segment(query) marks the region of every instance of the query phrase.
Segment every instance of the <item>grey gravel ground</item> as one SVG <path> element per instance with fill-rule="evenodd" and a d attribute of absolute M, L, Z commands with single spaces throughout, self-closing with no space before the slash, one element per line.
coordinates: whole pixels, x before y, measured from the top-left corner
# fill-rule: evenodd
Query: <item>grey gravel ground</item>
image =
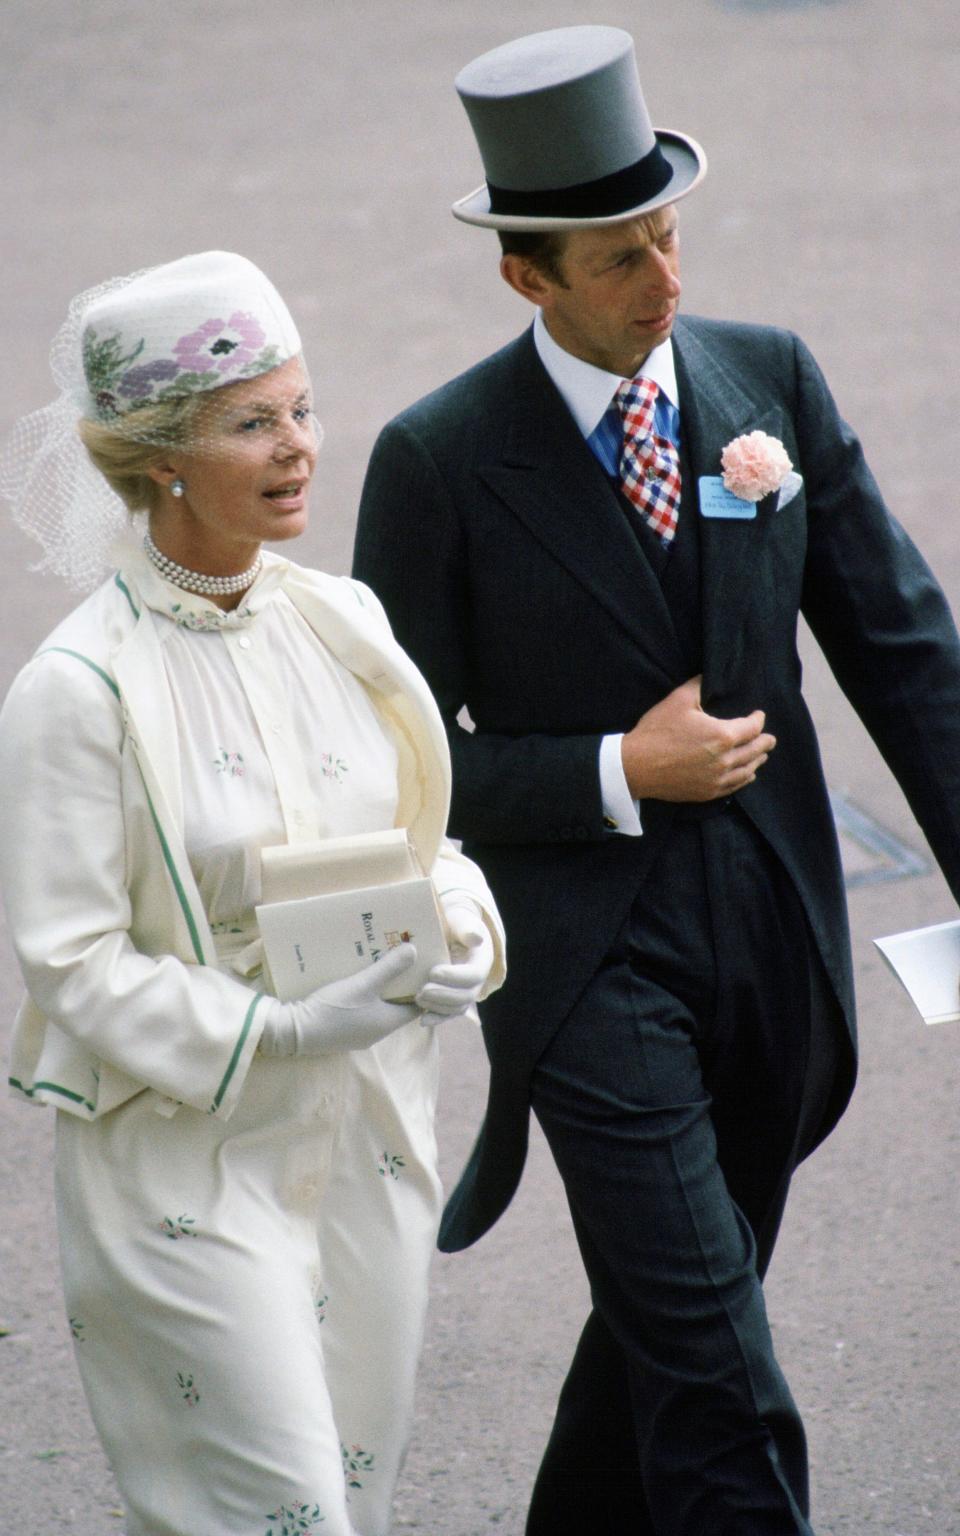
<path fill-rule="evenodd" d="M 958 602 L 957 472 L 960 21 L 954 0 L 674 0 L 674 4 L 509 0 L 481 7 L 456 0 L 218 0 L 5 0 L 0 18 L 3 154 L 0 429 L 47 398 L 46 347 L 72 293 L 104 276 L 214 245 L 243 251 L 269 270 L 301 321 L 327 435 L 305 560 L 346 570 L 362 470 L 376 429 L 394 410 L 514 334 L 528 317 L 496 277 L 493 236 L 454 223 L 447 205 L 480 180 L 474 147 L 450 81 L 475 53 L 530 29 L 589 21 L 626 25 L 640 40 L 641 73 L 656 121 L 689 130 L 708 147 L 712 175 L 683 211 L 687 308 L 793 326 L 814 346 L 895 508 Z M 844 1124 L 798 1179 L 767 1293 L 780 1353 L 809 1426 L 820 1536 L 949 1536 L 960 1531 L 957 1166 L 960 1149 L 960 1025 L 924 1031 L 879 965 L 870 936 L 951 916 L 954 906 L 936 873 L 851 891 L 863 1044 L 862 1082 Z M 398 1529 L 447 1536 L 522 1532 L 524 1505 L 586 1297 L 557 1180 L 538 1138 L 520 1197 L 492 1235 L 467 1255 L 438 1261 L 416 1434 L 398 1498 Z M 78 1391 L 59 1294 L 49 1175 L 53 1115 L 12 1105 L 0 1111 L 0 1319 L 11 1332 L 0 1340 L 0 1528 L 100 1536 L 123 1531 L 122 1510 Z M 893 782 L 808 644 L 808 688 L 832 782 L 913 848 L 923 842 Z M 53 581 L 25 576 L 27 542 L 0 525 L 4 684 L 70 601 Z M 468 1148 L 481 1108 L 486 1073 L 477 1035 L 456 1025 L 447 1032 L 441 1141 L 448 1178 Z M 18 991 L 5 946 L 0 1019 L 10 1020 Z M 871 864 L 851 845 L 851 868 Z"/>

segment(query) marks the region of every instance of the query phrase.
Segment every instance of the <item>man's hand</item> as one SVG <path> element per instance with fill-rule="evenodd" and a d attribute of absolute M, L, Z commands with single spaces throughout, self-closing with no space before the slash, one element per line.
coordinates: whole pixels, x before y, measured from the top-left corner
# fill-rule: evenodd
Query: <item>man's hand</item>
<path fill-rule="evenodd" d="M 675 802 L 706 802 L 733 794 L 752 782 L 776 744 L 775 738 L 764 730 L 765 715 L 760 709 L 742 718 L 727 720 L 707 715 L 700 706 L 700 676 L 682 684 L 647 712 L 622 739 L 622 761 L 629 788 L 634 799 L 652 798 Z"/>

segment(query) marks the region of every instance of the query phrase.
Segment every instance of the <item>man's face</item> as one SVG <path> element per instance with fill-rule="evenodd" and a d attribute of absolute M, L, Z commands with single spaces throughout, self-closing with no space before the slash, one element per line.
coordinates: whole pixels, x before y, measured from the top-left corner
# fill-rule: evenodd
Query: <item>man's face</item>
<path fill-rule="evenodd" d="M 561 347 L 586 361 L 623 377 L 633 377 L 651 350 L 670 336 L 680 297 L 678 219 L 675 207 L 670 206 L 615 225 L 577 229 L 567 234 L 560 265 L 565 287 L 547 276 L 543 278 L 545 292 L 538 298 L 549 332 Z"/>

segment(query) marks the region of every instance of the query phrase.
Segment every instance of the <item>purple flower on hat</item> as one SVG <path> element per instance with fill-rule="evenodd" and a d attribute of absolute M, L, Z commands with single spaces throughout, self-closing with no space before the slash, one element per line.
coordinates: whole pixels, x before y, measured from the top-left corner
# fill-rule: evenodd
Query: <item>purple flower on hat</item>
<path fill-rule="evenodd" d="M 174 378 L 180 371 L 180 364 L 168 359 L 140 365 L 129 370 L 123 374 L 117 387 L 120 395 L 128 399 L 144 399 L 151 395 L 153 385 Z"/>
<path fill-rule="evenodd" d="M 265 342 L 265 334 L 254 314 L 237 310 L 226 321 L 220 318 L 208 320 L 195 331 L 180 339 L 172 349 L 180 367 L 191 372 L 204 373 L 217 369 L 222 374 L 235 372 L 254 360 L 258 350 Z"/>
<path fill-rule="evenodd" d="M 215 359 L 210 355 L 210 349 L 214 341 L 221 335 L 225 322 L 220 319 L 210 319 L 195 331 L 178 340 L 174 348 L 174 355 L 183 369 L 198 372 L 211 371 L 216 365 Z"/>
<path fill-rule="evenodd" d="M 265 343 L 266 336 L 258 320 L 252 313 L 236 311 L 231 316 L 227 324 L 235 335 L 222 338 L 224 343 L 235 339 L 239 340 L 239 345 L 227 355 L 222 356 L 217 366 L 224 372 L 242 367 L 253 361 L 258 351 Z M 216 351 L 218 343 L 212 349 Z"/>

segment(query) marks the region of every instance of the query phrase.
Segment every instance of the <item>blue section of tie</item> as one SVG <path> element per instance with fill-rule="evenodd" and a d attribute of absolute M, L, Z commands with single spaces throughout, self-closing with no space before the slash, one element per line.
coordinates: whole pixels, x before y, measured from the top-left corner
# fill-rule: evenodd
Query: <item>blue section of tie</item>
<path fill-rule="evenodd" d="M 613 478 L 618 478 L 622 440 L 622 423 L 620 414 L 614 397 L 595 429 L 586 440 L 588 445 L 608 475 Z M 679 449 L 680 437 L 680 424 L 679 411 L 661 391 L 657 397 L 655 412 L 655 432 L 670 441 Z"/>

